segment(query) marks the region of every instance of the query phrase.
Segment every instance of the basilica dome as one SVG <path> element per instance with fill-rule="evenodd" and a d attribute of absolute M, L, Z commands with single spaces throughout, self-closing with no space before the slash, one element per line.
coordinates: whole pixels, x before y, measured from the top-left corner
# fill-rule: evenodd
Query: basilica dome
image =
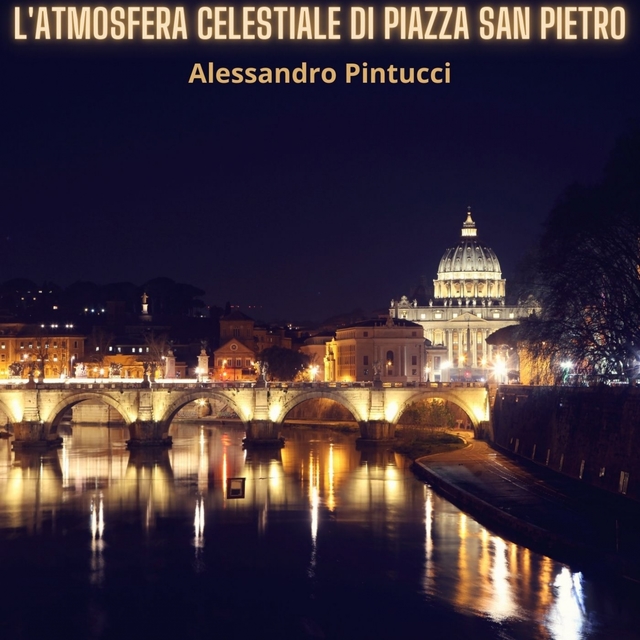
<path fill-rule="evenodd" d="M 476 225 L 468 209 L 467 216 L 462 228 L 460 240 L 456 246 L 446 249 L 439 264 L 437 278 L 434 282 L 434 295 L 436 299 L 453 298 L 504 299 L 505 291 L 505 281 L 502 277 L 500 264 L 494 250 L 478 240 Z"/>

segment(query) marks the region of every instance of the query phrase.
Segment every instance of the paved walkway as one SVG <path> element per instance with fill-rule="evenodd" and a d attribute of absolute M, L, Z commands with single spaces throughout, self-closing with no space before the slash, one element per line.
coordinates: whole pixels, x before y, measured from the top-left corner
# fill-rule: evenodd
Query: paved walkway
<path fill-rule="evenodd" d="M 640 581 L 640 552 L 638 541 L 640 530 L 640 505 L 619 496 L 604 492 L 535 464 L 500 453 L 483 441 L 471 440 L 468 447 L 453 452 L 437 454 L 416 461 L 415 470 L 455 503 L 489 527 L 540 552 L 585 568 L 615 572 Z"/>

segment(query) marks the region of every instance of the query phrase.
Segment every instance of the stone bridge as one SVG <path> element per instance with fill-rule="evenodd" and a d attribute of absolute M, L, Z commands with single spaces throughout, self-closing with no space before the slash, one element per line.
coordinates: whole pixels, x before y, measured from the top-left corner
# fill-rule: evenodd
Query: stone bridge
<path fill-rule="evenodd" d="M 14 433 L 14 448 L 55 446 L 61 442 L 58 432 L 58 426 L 69 409 L 82 401 L 98 399 L 117 410 L 130 430 L 129 446 L 171 445 L 169 430 L 174 417 L 182 407 L 198 399 L 223 400 L 234 411 L 245 426 L 247 445 L 274 445 L 282 442 L 279 429 L 289 412 L 300 403 L 317 398 L 327 398 L 337 402 L 349 410 L 360 426 L 362 439 L 373 441 L 393 440 L 396 424 L 405 409 L 413 402 L 430 398 L 446 400 L 460 407 L 467 415 L 474 428 L 490 429 L 490 412 L 489 389 L 480 383 L 304 383 L 209 383 L 189 382 L 131 383 L 110 381 L 72 381 L 67 382 L 10 384 L 0 386 L 0 410 L 5 413 Z"/>

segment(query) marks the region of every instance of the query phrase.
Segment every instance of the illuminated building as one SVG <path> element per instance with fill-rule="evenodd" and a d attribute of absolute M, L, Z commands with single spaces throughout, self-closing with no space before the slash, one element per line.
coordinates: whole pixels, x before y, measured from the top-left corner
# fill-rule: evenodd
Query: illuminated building
<path fill-rule="evenodd" d="M 315 370 L 314 381 L 320 382 L 325 381 L 325 368 L 323 364 L 326 353 L 326 344 L 334 338 L 335 333 L 332 331 L 330 332 L 323 332 L 316 334 L 305 339 L 304 343 L 300 348 L 300 352 L 309 357 L 310 369 Z"/>
<path fill-rule="evenodd" d="M 401 319 L 394 319 L 390 317 L 386 320 L 368 320 L 345 327 L 336 330 L 335 338 L 326 342 L 325 369 L 325 381 L 372 381 L 377 378 L 384 382 L 421 382 L 427 364 L 425 347 L 424 330 L 420 324 Z"/>
<path fill-rule="evenodd" d="M 287 337 L 284 329 L 270 329 L 261 325 L 256 325 L 254 320 L 240 311 L 236 309 L 220 319 L 220 347 L 214 351 L 213 357 L 214 365 L 213 378 L 218 381 L 256 380 L 256 373 L 254 365 L 260 351 L 275 346 L 291 349 L 292 345 L 291 338 Z"/>
<path fill-rule="evenodd" d="M 531 309 L 520 306 L 506 306 L 506 281 L 502 276 L 500 264 L 495 252 L 478 237 L 476 226 L 469 209 L 458 243 L 445 251 L 440 261 L 436 278 L 433 282 L 433 298 L 425 305 L 419 305 L 416 299 L 410 301 L 406 295 L 390 303 L 390 317 L 417 322 L 424 328 L 425 336 L 440 353 L 433 353 L 430 377 L 433 381 L 463 380 L 483 380 L 490 376 L 496 363 L 497 356 L 492 345 L 486 343 L 487 337 L 500 328 L 518 323 L 519 318 L 531 313 Z"/>
<path fill-rule="evenodd" d="M 36 376 L 44 374 L 45 378 L 59 378 L 71 375 L 74 364 L 84 357 L 85 339 L 72 324 L 59 323 L 35 324 L 11 323 L 1 323 L 0 328 L 0 378 L 27 377 L 32 369 Z"/>

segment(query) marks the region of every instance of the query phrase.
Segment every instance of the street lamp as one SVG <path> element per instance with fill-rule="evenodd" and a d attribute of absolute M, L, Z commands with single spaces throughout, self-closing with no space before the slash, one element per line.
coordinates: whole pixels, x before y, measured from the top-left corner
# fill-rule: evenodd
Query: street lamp
<path fill-rule="evenodd" d="M 309 373 L 311 381 L 311 382 L 315 382 L 315 377 L 319 369 L 317 365 L 316 365 L 309 367 Z"/>

